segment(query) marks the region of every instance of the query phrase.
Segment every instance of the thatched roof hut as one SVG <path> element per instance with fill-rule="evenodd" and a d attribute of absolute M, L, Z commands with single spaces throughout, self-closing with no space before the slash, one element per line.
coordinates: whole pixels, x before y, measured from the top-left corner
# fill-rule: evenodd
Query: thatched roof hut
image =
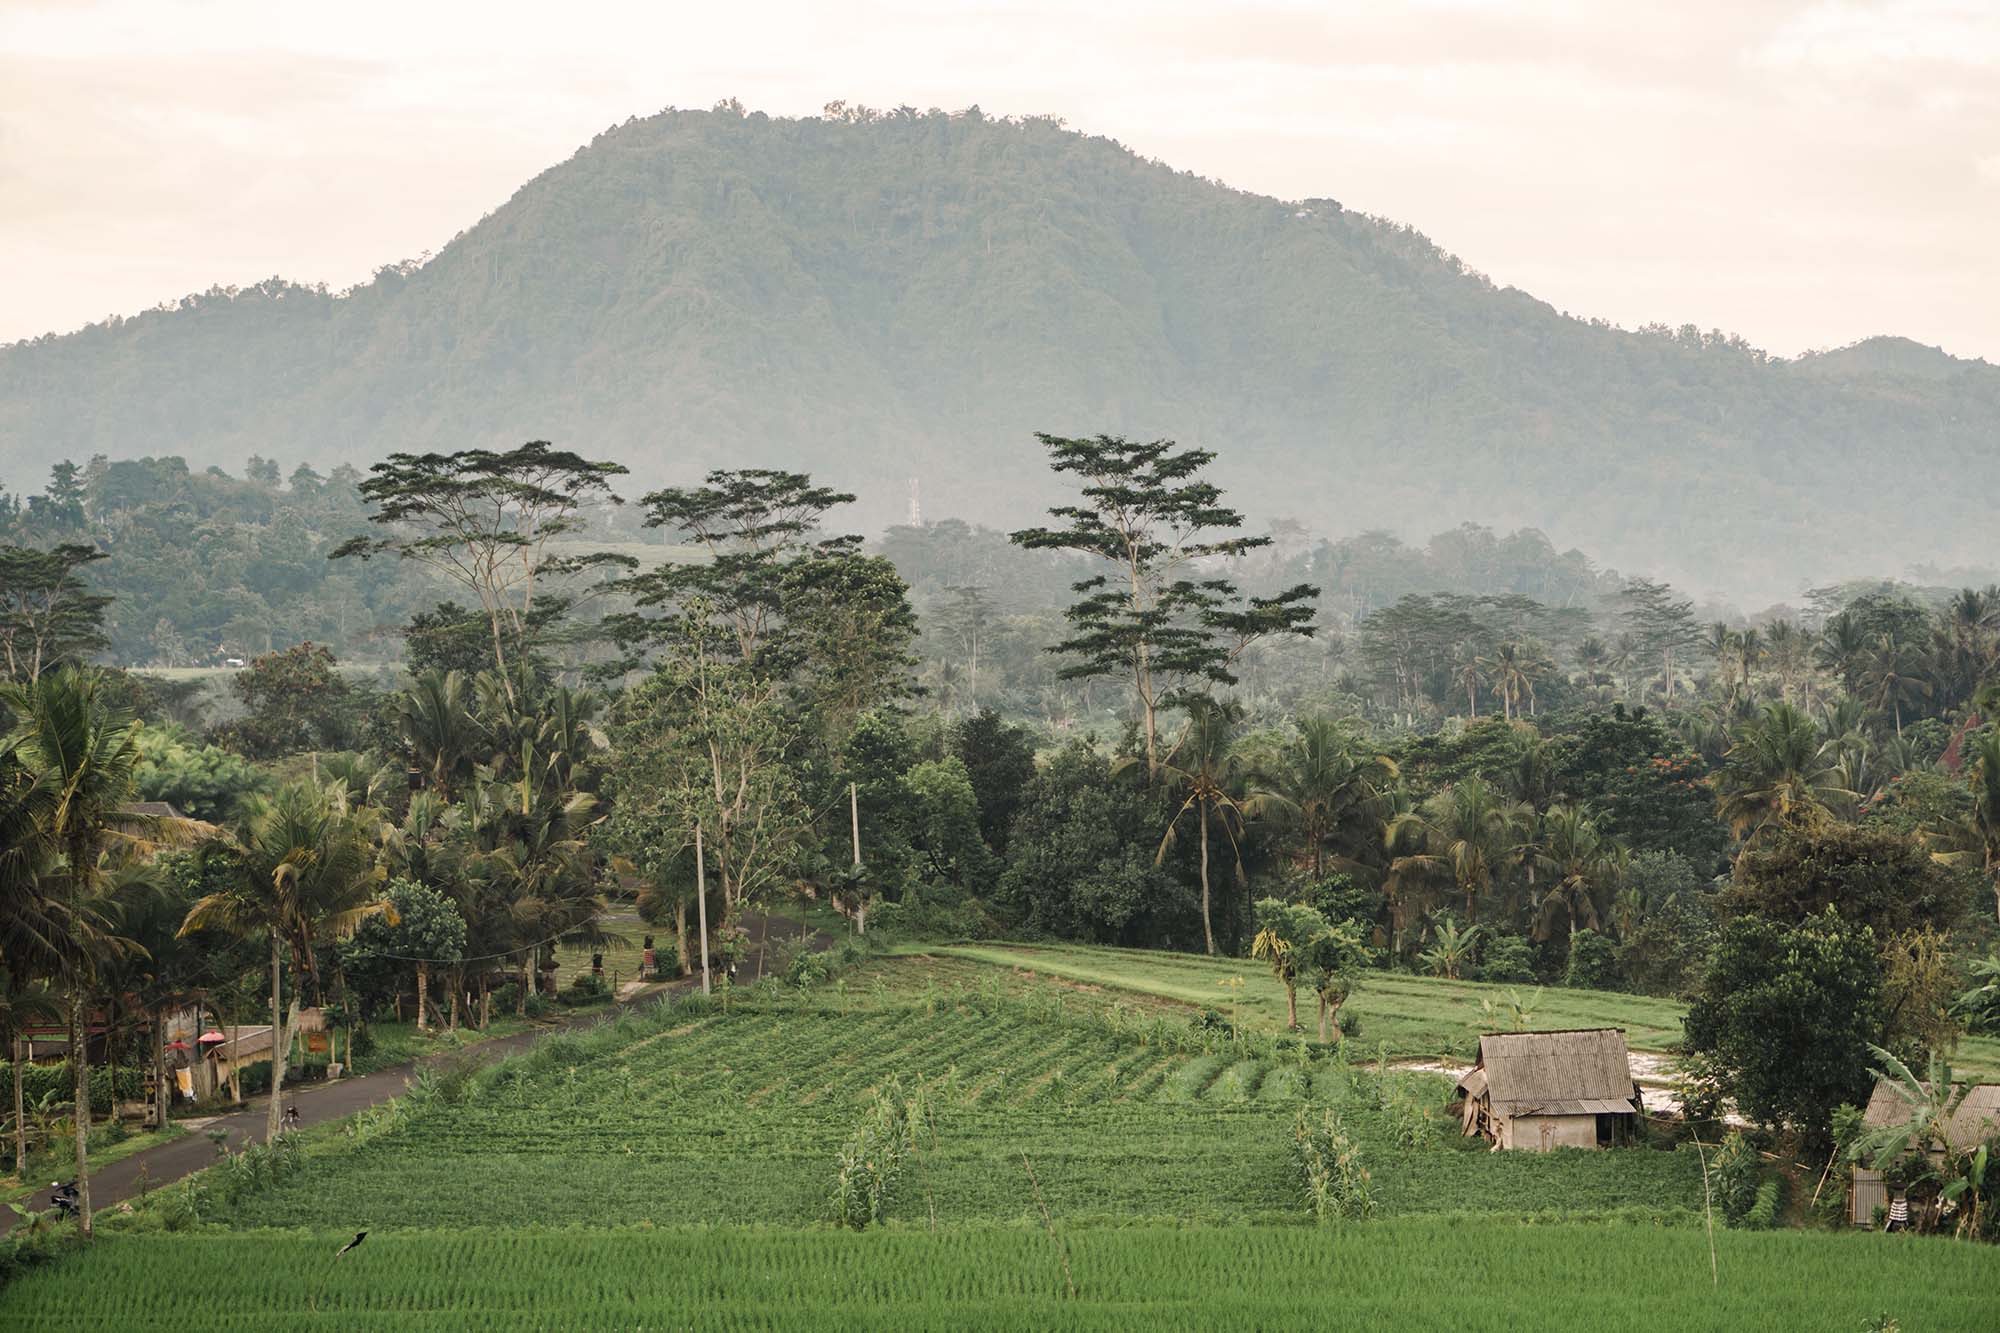
<path fill-rule="evenodd" d="M 1946 1150 L 1962 1152 L 2000 1136 L 2000 1083 L 1972 1085 L 1946 1124 L 1946 1143 L 1931 1145 L 1932 1156 L 1941 1160 Z M 1851 1169 L 1850 1220 L 1857 1225 L 1871 1225 L 1876 1208 L 1887 1208 L 1890 1195 L 1881 1173 L 1856 1164 Z M 1879 1078 L 1864 1112 L 1863 1126 L 1873 1129 L 1908 1123 L 1912 1107 L 1895 1082 Z"/>
<path fill-rule="evenodd" d="M 1487 1136 L 1496 1148 L 1542 1150 L 1561 1146 L 1595 1148 L 1628 1141 L 1634 1131 L 1642 1105 L 1621 1028 L 1484 1034 L 1477 1063 L 1458 1083 L 1464 1133 Z"/>

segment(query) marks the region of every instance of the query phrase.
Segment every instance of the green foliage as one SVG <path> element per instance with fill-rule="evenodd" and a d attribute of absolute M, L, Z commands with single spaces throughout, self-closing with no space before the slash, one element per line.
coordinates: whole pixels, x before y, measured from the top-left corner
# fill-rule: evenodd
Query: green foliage
<path fill-rule="evenodd" d="M 337 670 L 334 654 L 324 646 L 308 642 L 259 656 L 232 678 L 231 686 L 247 710 L 247 715 L 217 728 L 217 733 L 229 746 L 256 760 L 313 750 L 347 750 L 364 740 L 366 698 Z"/>
<path fill-rule="evenodd" d="M 1881 983 L 1882 967 L 1873 932 L 1829 912 L 1794 925 L 1745 916 L 1728 924 L 1685 1018 L 1688 1050 L 1704 1057 L 1716 1086 L 1756 1123 L 1788 1126 L 1815 1142 L 1825 1142 L 1833 1109 L 1843 1102 L 1864 1101 L 1869 1084 L 1868 1047 L 1882 1036 Z"/>
<path fill-rule="evenodd" d="M 1360 1148 L 1344 1130 L 1337 1114 L 1332 1108 L 1307 1105 L 1297 1108 L 1293 1126 L 1294 1159 L 1303 1184 L 1308 1212 L 1320 1226 L 1337 1220 L 1366 1218 L 1372 1210 L 1371 1176 L 1362 1162 Z"/>
<path fill-rule="evenodd" d="M 1051 756 L 1026 787 L 1009 834 L 1007 863 L 998 885 L 997 902 L 1025 927 L 1068 937 L 1102 941 L 1193 942 L 1199 938 L 1200 922 L 1185 884 L 1156 864 L 1150 847 L 1158 835 L 1154 803 L 1132 785 L 1114 780 L 1108 762 L 1083 742 L 1073 742 Z"/>
<path fill-rule="evenodd" d="M 1536 980 L 1532 946 L 1526 938 L 1514 935 L 1499 935 L 1488 939 L 1479 951 L 1478 978 L 1483 981 L 1497 983 L 1522 983 Z"/>
<path fill-rule="evenodd" d="M 137 736 L 139 760 L 134 772 L 135 790 L 142 800 L 168 802 L 186 816 L 211 822 L 224 823 L 235 817 L 244 798 L 270 790 L 270 775 L 239 755 L 215 745 L 197 742 L 179 727 L 146 727 Z"/>
<path fill-rule="evenodd" d="M 1723 892 L 1720 903 L 1729 911 L 1752 912 L 1787 923 L 1802 921 L 1831 907 L 1852 923 L 1872 927 L 1879 940 L 1922 926 L 1948 930 L 1962 919 L 1968 907 L 1963 885 L 1915 839 L 1885 827 L 1827 823 L 1783 831 L 1744 857 L 1734 880 Z"/>
<path fill-rule="evenodd" d="M 1620 988 L 1622 981 L 1612 940 L 1597 931 L 1584 929 L 1572 932 L 1569 942 L 1569 956 L 1563 984 L 1568 987 L 1599 990 L 1615 990 Z"/>

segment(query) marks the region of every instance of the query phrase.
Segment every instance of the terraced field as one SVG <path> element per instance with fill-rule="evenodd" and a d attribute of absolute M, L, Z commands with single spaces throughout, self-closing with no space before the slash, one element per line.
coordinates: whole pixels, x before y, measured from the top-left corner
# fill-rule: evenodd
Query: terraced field
<path fill-rule="evenodd" d="M 1423 1074 L 1382 1079 L 1277 1043 L 1199 1042 L 1181 1025 L 1050 1002 L 1039 1009 L 1002 993 L 936 988 L 930 992 L 737 1003 L 729 1014 L 686 1005 L 581 1036 L 551 1038 L 530 1055 L 474 1079 L 461 1100 L 355 1149 L 336 1145 L 303 1174 L 237 1205 L 231 1225 L 369 1227 L 625 1221 L 808 1224 L 824 1220 L 834 1153 L 874 1089 L 891 1079 L 936 1085 L 942 1110 L 935 1148 L 922 1155 L 894 1216 L 907 1222 L 1033 1221 L 1038 1214 L 1022 1154 L 1032 1163 L 1049 1206 L 1071 1220 L 1295 1221 L 1302 1215 L 1290 1162 L 1291 1108 L 1308 1098 L 1335 1108 L 1368 1145 L 1384 1213 L 1482 1209 L 1567 1215 L 1627 1207 L 1687 1217 L 1700 1203 L 1699 1169 L 1692 1151 L 1497 1157 L 1458 1137 L 1440 1113 L 1449 1083 Z"/>
<path fill-rule="evenodd" d="M 746 987 L 725 1004 L 687 998 L 546 1041 L 508 1062 L 427 1080 L 396 1106 L 310 1132 L 288 1170 L 234 1158 L 193 1188 L 168 1188 L 92 1246 L 0 1291 L 0 1328 L 359 1328 L 628 1327 L 1081 1328 L 1332 1327 L 1854 1329 L 1886 1309 L 1911 1330 L 1990 1327 L 1990 1250 L 1947 1242 L 1867 1235 L 1718 1232 L 1709 1251 L 1698 1159 L 1690 1148 L 1496 1155 L 1460 1137 L 1443 1113 L 1444 1080 L 1354 1067 L 1292 1038 L 1196 1031 L 1179 1001 L 950 957 L 903 956 L 860 965 L 812 992 Z M 921 1090 L 932 1107 L 877 1224 L 858 1234 L 835 1225 L 832 1188 L 840 1155 L 888 1089 Z M 1366 1166 L 1373 1208 L 1327 1227 L 1312 1224 L 1291 1137 L 1297 1109 L 1333 1112 Z M 333 1251 L 365 1229 L 366 1245 L 336 1262 Z"/>

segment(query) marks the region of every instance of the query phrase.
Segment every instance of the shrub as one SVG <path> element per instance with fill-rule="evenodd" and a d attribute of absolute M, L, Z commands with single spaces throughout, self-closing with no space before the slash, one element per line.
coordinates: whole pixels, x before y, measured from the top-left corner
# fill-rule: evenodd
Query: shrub
<path fill-rule="evenodd" d="M 1519 936 L 1496 936 L 1483 948 L 1478 971 L 1479 979 L 1499 983 L 1518 983 L 1534 981 L 1535 973 L 1532 946 L 1528 940 Z"/>
<path fill-rule="evenodd" d="M 1564 979 L 1565 986 L 1572 988 L 1608 990 L 1619 988 L 1621 981 L 1614 948 L 1610 940 L 1594 930 L 1580 929 L 1571 934 L 1568 963 Z"/>
<path fill-rule="evenodd" d="M 1361 1162 L 1360 1148 L 1345 1131 L 1335 1110 L 1301 1105 L 1295 1113 L 1293 1154 L 1301 1178 L 1307 1211 L 1320 1225 L 1344 1218 L 1364 1218 L 1373 1208 L 1370 1174 Z"/>
<path fill-rule="evenodd" d="M 144 1097 L 145 1072 L 137 1067 L 99 1067 L 90 1070 L 90 1097 L 93 1114 L 110 1114 L 114 1095 L 118 1101 L 138 1101 Z M 56 1102 L 66 1105 L 73 1099 L 74 1075 L 67 1059 L 53 1063 L 26 1065 L 22 1077 L 23 1100 L 31 1106 L 52 1095 Z M 0 1107 L 12 1108 L 14 1066 L 8 1062 L 0 1062 Z"/>

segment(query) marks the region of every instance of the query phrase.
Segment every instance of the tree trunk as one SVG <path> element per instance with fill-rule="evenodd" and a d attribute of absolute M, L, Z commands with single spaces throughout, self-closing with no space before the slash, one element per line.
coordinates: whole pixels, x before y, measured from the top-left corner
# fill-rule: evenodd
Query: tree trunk
<path fill-rule="evenodd" d="M 532 966 L 532 950 L 527 950 L 524 954 L 521 972 L 520 992 L 517 1003 L 517 1017 L 525 1018 L 527 1014 L 527 1001 L 530 993 Z"/>
<path fill-rule="evenodd" d="M 81 988 L 74 987 L 71 995 L 72 1065 L 75 1076 L 74 1106 L 76 1187 L 78 1192 L 80 1232 L 87 1238 L 93 1231 L 89 1176 L 88 1136 L 91 1119 L 91 1104 L 89 1084 L 88 1014 Z"/>
<path fill-rule="evenodd" d="M 267 1143 L 276 1139 L 281 1129 L 283 1080 L 287 1062 L 290 1028 L 295 1026 L 298 997 L 294 997 L 289 1015 L 282 1007 L 281 978 L 282 959 L 279 935 L 274 929 L 271 941 L 271 1084 L 267 1115 Z"/>
<path fill-rule="evenodd" d="M 1296 992 L 1295 984 L 1288 982 L 1286 986 L 1288 1009 L 1288 1031 L 1298 1029 Z"/>
<path fill-rule="evenodd" d="M 13 1111 L 15 1130 L 15 1171 L 22 1181 L 26 1183 L 26 1160 L 27 1146 L 24 1093 L 22 1076 L 27 1062 L 27 1043 L 17 1035 L 12 1041 L 13 1061 L 12 1081 Z M 2000 887 L 1996 887 L 1996 897 L 2000 897 Z"/>
<path fill-rule="evenodd" d="M 1201 841 L 1200 873 L 1202 893 L 1201 901 L 1206 953 L 1212 956 L 1217 952 L 1211 926 L 1210 907 L 1209 842 L 1205 805 L 1197 805 L 1201 826 Z"/>
<path fill-rule="evenodd" d="M 675 910 L 676 934 L 676 953 L 681 976 L 688 976 L 692 970 L 690 949 L 688 941 L 688 902 L 684 899 L 676 903 Z"/>
<path fill-rule="evenodd" d="M 490 973 L 482 972 L 480 983 L 480 1008 L 479 1027 L 481 1031 L 485 1031 L 490 1023 L 491 1010 Z"/>
<path fill-rule="evenodd" d="M 1319 995 L 1318 1000 L 1318 1023 L 1319 1039 L 1322 1044 L 1329 1042 L 1329 1010 L 1325 995 Z"/>
<path fill-rule="evenodd" d="M 462 969 L 455 968 L 450 971 L 451 983 L 451 996 L 448 1023 L 448 1031 L 455 1033 L 458 1027 L 459 1013 L 462 988 Z"/>
<path fill-rule="evenodd" d="M 1337 1021 L 1337 1012 L 1340 1005 L 1336 1002 L 1326 1002 L 1323 1020 L 1323 1040 L 1328 1040 L 1337 1045 L 1343 1040 Z M 1325 1034 L 1330 1032 L 1330 1036 Z"/>
<path fill-rule="evenodd" d="M 172 1090 L 167 1080 L 164 1027 L 166 1011 L 161 1009 L 156 1011 L 154 1024 L 153 1061 L 155 1100 L 153 1111 L 154 1117 L 154 1128 L 164 1130 L 168 1125 Z"/>
<path fill-rule="evenodd" d="M 417 965 L 417 1008 L 416 1027 L 419 1032 L 428 1030 L 427 1004 L 428 990 L 428 963 L 420 961 Z"/>

